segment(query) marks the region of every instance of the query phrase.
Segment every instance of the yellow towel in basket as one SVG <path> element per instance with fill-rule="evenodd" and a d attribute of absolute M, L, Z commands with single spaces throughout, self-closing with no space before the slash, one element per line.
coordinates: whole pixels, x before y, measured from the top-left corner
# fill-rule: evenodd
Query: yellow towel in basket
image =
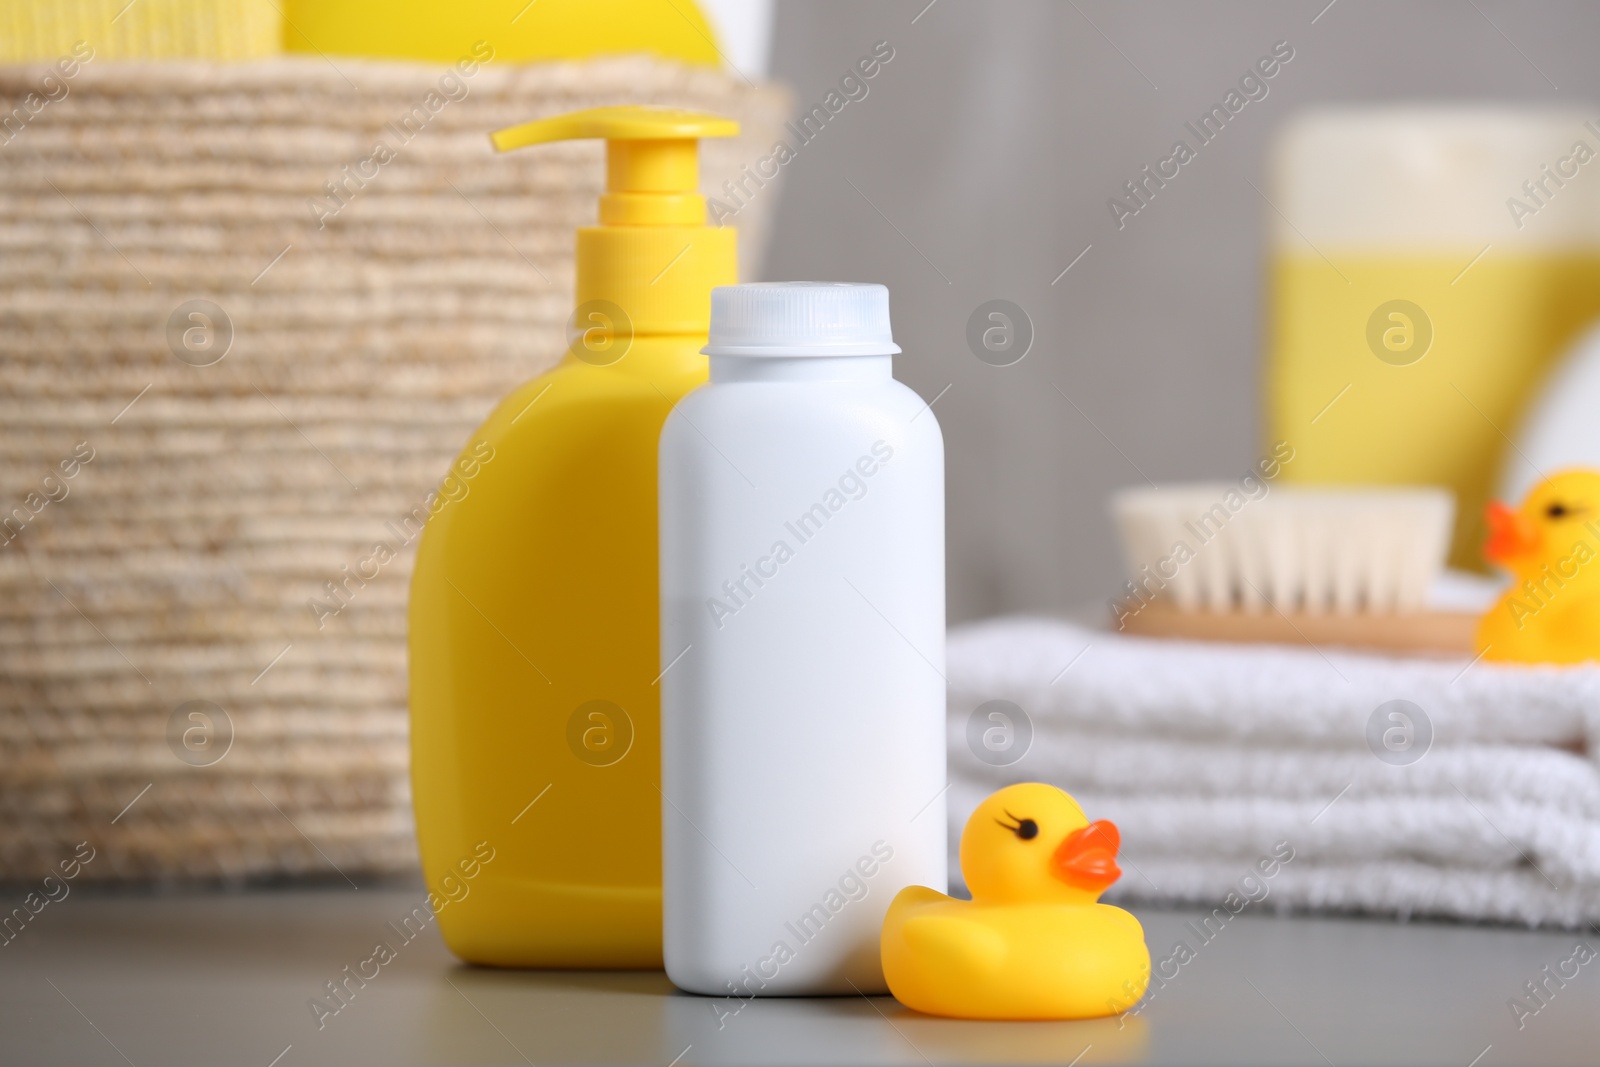
<path fill-rule="evenodd" d="M 100 59 L 165 59 L 169 58 L 248 59 L 278 54 L 282 48 L 282 16 L 270 0 L 9 0 L 0 0 L 0 63 L 47 61 L 71 53 L 75 42 L 86 42 Z"/>
<path fill-rule="evenodd" d="M 286 0 L 285 48 L 289 51 L 453 63 L 478 40 L 489 42 L 499 62 L 545 61 L 640 53 L 716 68 L 722 61 L 712 29 L 694 0 L 450 0 Z"/>

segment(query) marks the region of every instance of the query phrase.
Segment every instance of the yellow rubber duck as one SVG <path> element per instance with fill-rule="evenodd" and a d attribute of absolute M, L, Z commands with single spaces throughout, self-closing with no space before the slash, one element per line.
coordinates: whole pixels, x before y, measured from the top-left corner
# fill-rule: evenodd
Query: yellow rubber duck
<path fill-rule="evenodd" d="M 1480 622 L 1477 634 L 1477 649 L 1484 659 L 1528 663 L 1571 664 L 1600 659 L 1600 472 L 1584 468 L 1560 472 L 1536 486 L 1516 510 L 1497 500 L 1488 504 L 1487 517 L 1490 532 L 1485 547 L 1485 557 L 1512 573 L 1513 584 Z"/>
<path fill-rule="evenodd" d="M 1122 874 L 1115 861 L 1121 838 L 1113 823 L 1089 821 L 1073 797 L 1050 784 L 1026 783 L 1009 786 L 989 796 L 967 821 L 960 843 L 960 865 L 973 899 L 965 902 L 918 885 L 904 888 L 889 905 L 881 935 L 882 966 L 891 991 L 905 1006 L 930 1014 L 957 1018 L 1027 1020 L 1088 1018 L 1122 1013 L 1140 1000 L 1150 979 L 1150 959 L 1139 920 L 1120 908 L 1098 903 L 1099 896 Z"/>

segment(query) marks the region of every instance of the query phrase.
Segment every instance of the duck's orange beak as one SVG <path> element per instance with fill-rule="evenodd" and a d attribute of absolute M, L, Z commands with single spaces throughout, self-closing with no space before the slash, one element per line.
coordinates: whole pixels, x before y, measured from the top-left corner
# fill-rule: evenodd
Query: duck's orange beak
<path fill-rule="evenodd" d="M 1485 556 L 1492 562 L 1507 563 L 1536 549 L 1539 543 L 1539 531 L 1533 523 L 1517 511 L 1501 501 L 1491 501 L 1486 507 L 1486 519 L 1490 531 L 1484 548 Z"/>
<path fill-rule="evenodd" d="M 1093 891 L 1105 890 L 1122 875 L 1116 859 L 1120 844 L 1120 834 L 1114 824 L 1105 820 L 1099 820 L 1068 835 L 1056 849 L 1051 859 L 1051 873 L 1057 878 L 1075 887 Z"/>

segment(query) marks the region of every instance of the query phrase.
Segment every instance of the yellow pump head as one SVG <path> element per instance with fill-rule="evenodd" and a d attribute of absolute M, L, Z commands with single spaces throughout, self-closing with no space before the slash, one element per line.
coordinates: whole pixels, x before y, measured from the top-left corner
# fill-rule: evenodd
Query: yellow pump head
<path fill-rule="evenodd" d="M 494 133 L 491 138 L 496 149 L 503 152 L 530 145 L 564 140 L 597 138 L 607 140 L 607 192 L 601 199 L 601 225 L 702 225 L 705 220 L 705 200 L 698 193 L 698 138 L 736 136 L 740 130 L 737 121 L 709 114 L 683 110 L 628 106 L 591 109 L 524 124 Z"/>
<path fill-rule="evenodd" d="M 607 141 L 607 185 L 600 199 L 599 226 L 579 229 L 577 247 L 577 304 L 603 299 L 616 304 L 627 314 L 635 333 L 705 333 L 709 324 L 710 288 L 737 283 L 735 231 L 706 225 L 706 200 L 698 192 L 698 139 L 738 135 L 737 121 L 703 112 L 640 106 L 593 108 L 528 123 L 492 133 L 491 140 L 498 152 L 562 140 L 599 138 Z"/>

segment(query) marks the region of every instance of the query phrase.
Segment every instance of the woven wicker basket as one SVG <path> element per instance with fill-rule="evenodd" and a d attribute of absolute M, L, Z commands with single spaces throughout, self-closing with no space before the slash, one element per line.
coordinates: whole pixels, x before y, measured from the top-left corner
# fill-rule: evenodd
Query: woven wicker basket
<path fill-rule="evenodd" d="M 392 561 L 322 628 L 308 604 L 423 500 L 469 433 L 505 392 L 558 359 L 571 302 L 572 230 L 592 221 L 603 172 L 596 144 L 557 145 L 496 158 L 485 131 L 571 109 L 636 101 L 700 108 L 741 118 L 744 136 L 704 146 L 708 190 L 769 149 L 785 116 L 786 96 L 706 70 L 641 59 L 481 69 L 324 226 L 311 206 L 327 183 L 372 154 L 374 141 L 437 88 L 442 69 L 298 58 L 237 65 L 84 65 L 66 97 L 46 106 L 0 150 L 0 488 L 0 706 L 0 878 L 35 878 L 87 839 L 99 849 L 86 877 L 233 880 L 284 874 L 354 875 L 410 868 L 414 861 L 406 766 L 405 608 L 412 557 Z M 0 67 L 0 106 L 10 109 L 38 86 L 44 68 Z M 745 264 L 756 261 L 770 189 L 739 213 Z"/>

